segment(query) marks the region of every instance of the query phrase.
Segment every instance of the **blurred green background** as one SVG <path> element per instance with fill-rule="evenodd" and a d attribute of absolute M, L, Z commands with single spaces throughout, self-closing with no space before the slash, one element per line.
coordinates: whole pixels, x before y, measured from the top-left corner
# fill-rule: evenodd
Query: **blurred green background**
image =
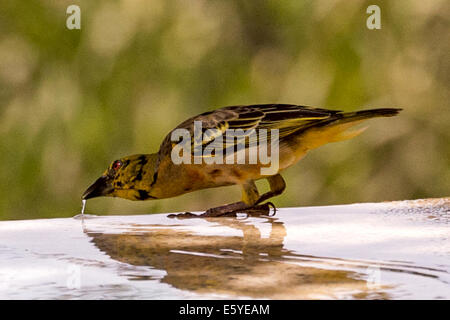
<path fill-rule="evenodd" d="M 221 106 L 278 102 L 334 108 L 348 111 L 372 107 L 400 107 L 405 109 L 397 118 L 371 120 L 368 131 L 353 140 L 327 145 L 310 153 L 305 159 L 286 171 L 287 192 L 273 201 L 279 206 L 303 206 L 448 196 L 450 183 L 450 38 L 450 1 L 302 1 L 134 0 L 112 1 L 39 0 L 35 1 L 1 0 L 0 8 L 0 219 L 19 219 L 72 216 L 79 213 L 81 192 L 100 175 L 112 160 L 128 154 L 156 152 L 164 135 L 186 118 Z M 87 211 L 94 214 L 131 214 L 197 210 L 238 200 L 241 194 L 238 187 L 198 191 L 174 199 L 140 202 L 108 198 L 88 200 Z M 382 30 L 366 29 L 366 7 L 372 4 L 380 5 Z M 71 3 L 81 6 L 81 30 L 68 30 L 66 9 Z"/>

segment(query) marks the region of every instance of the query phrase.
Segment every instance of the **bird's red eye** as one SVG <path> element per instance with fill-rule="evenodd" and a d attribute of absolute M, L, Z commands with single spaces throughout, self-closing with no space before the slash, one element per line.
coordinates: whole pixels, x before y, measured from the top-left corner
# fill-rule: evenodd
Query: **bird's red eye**
<path fill-rule="evenodd" d="M 114 162 L 113 166 L 112 166 L 114 170 L 118 170 L 122 165 L 122 162 L 119 160 L 118 160 Z"/>

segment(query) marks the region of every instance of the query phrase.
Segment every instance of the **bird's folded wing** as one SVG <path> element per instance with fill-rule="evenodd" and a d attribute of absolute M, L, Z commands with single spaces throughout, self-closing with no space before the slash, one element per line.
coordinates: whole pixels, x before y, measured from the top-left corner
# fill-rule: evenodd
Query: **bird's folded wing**
<path fill-rule="evenodd" d="M 207 148 L 217 150 L 223 149 L 223 155 L 227 149 L 235 150 L 237 144 L 244 142 L 245 148 L 258 144 L 262 136 L 267 138 L 266 142 L 270 144 L 271 138 L 271 129 L 277 129 L 280 142 L 291 134 L 309 125 L 313 122 L 326 119 L 339 112 L 328 110 L 303 106 L 280 104 L 264 105 L 234 106 L 220 109 L 202 114 L 187 120 L 174 129 L 184 129 L 188 130 L 191 136 L 191 150 L 192 154 L 205 154 L 197 151 Z M 170 155 L 172 149 L 179 141 L 171 141 L 171 133 L 168 134 L 160 148 L 160 158 Z M 201 121 L 201 132 L 195 132 L 194 122 Z"/>

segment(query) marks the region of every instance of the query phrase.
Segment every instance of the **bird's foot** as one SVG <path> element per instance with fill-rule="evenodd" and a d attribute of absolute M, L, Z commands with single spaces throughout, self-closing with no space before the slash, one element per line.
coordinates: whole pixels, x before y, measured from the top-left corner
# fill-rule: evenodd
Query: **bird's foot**
<path fill-rule="evenodd" d="M 198 218 L 202 215 L 197 215 L 190 212 L 186 212 L 184 213 L 174 214 L 170 214 L 166 217 L 170 218 L 185 219 L 194 218 Z"/>
<path fill-rule="evenodd" d="M 240 213 L 245 213 L 249 216 L 273 216 L 275 215 L 277 210 L 275 206 L 272 202 L 266 202 L 266 203 L 258 205 L 248 208 L 247 209 L 238 211 Z M 273 209 L 273 213 L 271 215 L 271 208 Z"/>
<path fill-rule="evenodd" d="M 188 212 L 177 214 L 171 214 L 167 216 L 170 218 L 184 219 L 195 218 L 200 218 L 223 217 L 236 217 L 237 213 L 243 213 L 248 215 L 246 216 L 271 216 L 275 215 L 276 211 L 275 205 L 271 201 L 263 204 L 249 207 L 240 205 L 241 208 L 238 209 L 239 205 L 233 204 L 228 205 L 209 209 L 202 214 L 195 214 Z M 273 214 L 270 214 L 271 208 L 273 209 Z"/>
<path fill-rule="evenodd" d="M 222 206 L 211 208 L 205 211 L 201 216 L 204 217 L 219 217 L 230 216 L 235 217 L 237 212 L 239 212 L 249 207 L 248 205 L 241 201 L 242 202 L 238 202 Z"/>
<path fill-rule="evenodd" d="M 208 209 L 208 210 L 201 214 L 194 214 L 190 212 L 181 213 L 177 214 L 172 214 L 168 215 L 169 218 L 186 219 L 195 218 L 199 218 L 222 217 L 235 217 L 236 215 L 236 211 L 238 207 L 236 204 L 230 204 L 228 205 L 222 206 Z"/>

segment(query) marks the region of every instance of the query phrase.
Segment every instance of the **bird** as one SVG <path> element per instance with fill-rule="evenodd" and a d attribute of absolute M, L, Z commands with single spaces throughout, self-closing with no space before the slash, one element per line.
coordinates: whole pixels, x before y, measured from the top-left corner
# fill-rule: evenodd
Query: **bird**
<path fill-rule="evenodd" d="M 247 213 L 268 214 L 271 208 L 276 210 L 275 206 L 268 200 L 283 193 L 287 186 L 281 174 L 283 170 L 297 163 L 311 150 L 328 143 L 350 139 L 360 134 L 366 127 L 355 129 L 354 126 L 366 120 L 377 117 L 391 117 L 396 115 L 403 109 L 395 108 L 376 108 L 349 112 L 292 104 L 260 104 L 250 105 L 229 106 L 202 113 L 183 122 L 176 127 L 163 139 L 158 152 L 149 154 L 134 154 L 113 161 L 104 172 L 82 195 L 83 200 L 99 197 L 118 197 L 136 201 L 166 199 L 203 189 L 234 185 L 240 186 L 242 193 L 242 200 L 208 209 L 200 215 L 187 212 L 169 216 L 179 218 L 235 216 L 240 212 Z M 275 169 L 270 172 L 263 172 L 264 168 L 268 170 L 269 164 L 259 159 L 253 162 L 219 161 L 219 156 L 225 154 L 235 161 L 239 153 L 249 156 L 250 152 L 256 152 L 258 156 L 263 144 L 258 144 L 265 138 L 265 150 L 272 156 L 276 155 L 278 163 Z M 255 182 L 260 179 L 266 179 L 271 189 L 260 195 Z M 179 137 L 175 133 L 188 133 L 191 138 L 187 143 L 181 144 Z M 174 155 L 183 153 L 185 162 L 174 161 Z M 235 139 L 231 139 L 227 136 L 229 132 L 237 132 L 241 135 Z M 199 124 L 201 134 L 197 135 Z"/>

